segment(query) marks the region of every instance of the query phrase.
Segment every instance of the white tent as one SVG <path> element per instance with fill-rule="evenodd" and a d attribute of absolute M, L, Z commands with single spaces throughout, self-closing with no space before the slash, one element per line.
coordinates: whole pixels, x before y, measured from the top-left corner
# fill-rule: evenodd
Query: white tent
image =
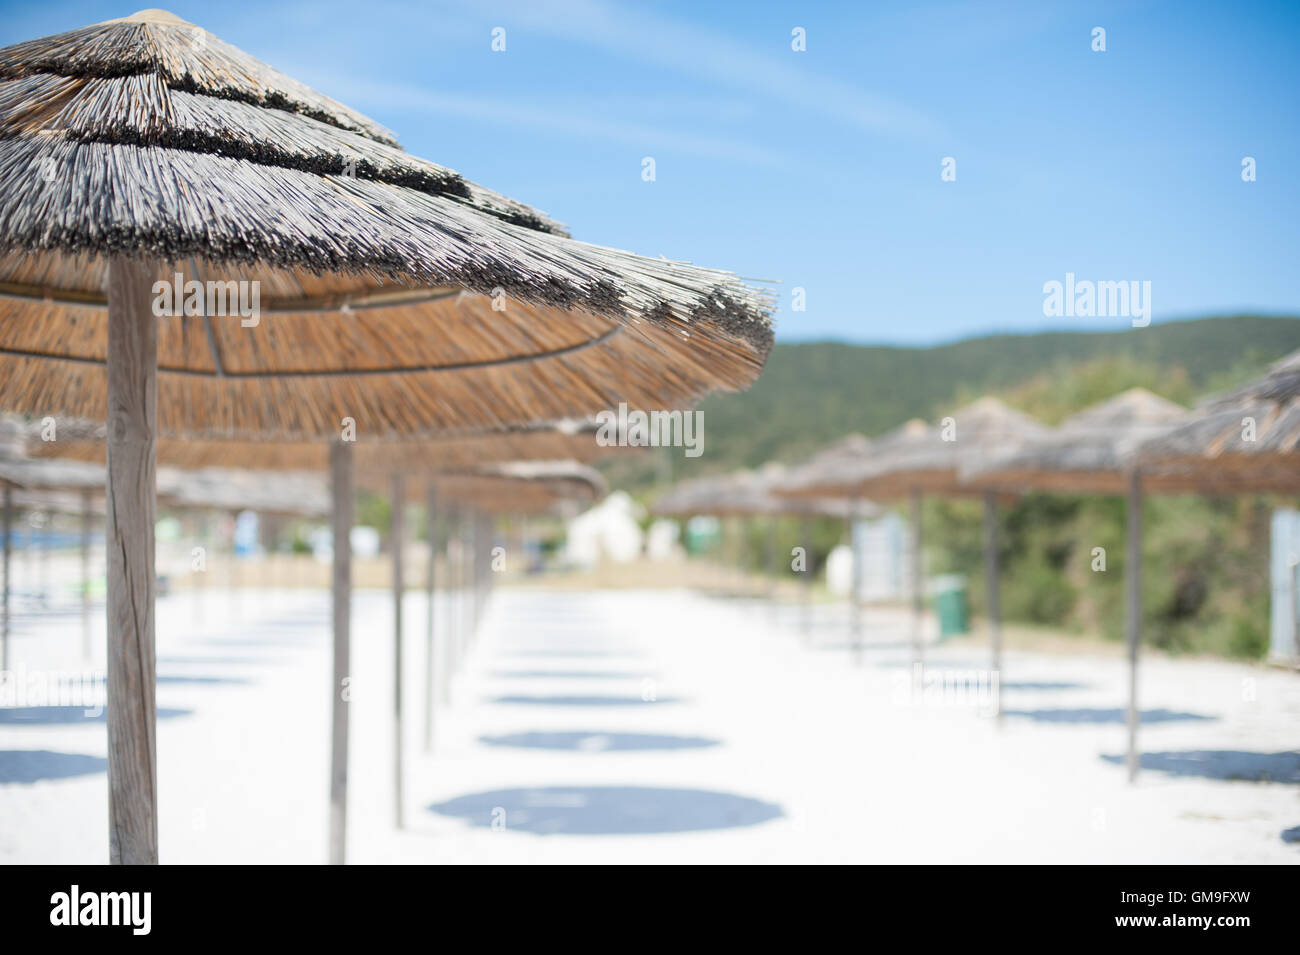
<path fill-rule="evenodd" d="M 593 569 L 603 561 L 625 563 L 637 559 L 642 553 L 644 535 L 638 523 L 643 511 L 629 495 L 620 491 L 610 495 L 600 503 L 576 517 L 568 525 L 564 552 L 566 563 L 585 569 Z"/>

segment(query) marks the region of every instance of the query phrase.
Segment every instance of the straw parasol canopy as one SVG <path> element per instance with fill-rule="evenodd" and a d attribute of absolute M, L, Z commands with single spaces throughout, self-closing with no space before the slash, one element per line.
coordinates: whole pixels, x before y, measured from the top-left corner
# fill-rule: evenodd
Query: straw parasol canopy
<path fill-rule="evenodd" d="M 1133 450 L 1132 458 L 1146 477 L 1153 472 L 1166 473 L 1221 490 L 1300 492 L 1300 350 L 1277 362 L 1265 377 L 1204 403 L 1181 424 L 1146 439 Z"/>
<path fill-rule="evenodd" d="M 74 461 L 27 459 L 0 459 L 0 484 L 27 490 L 58 491 L 94 491 L 97 495 L 103 492 L 105 480 L 104 466 Z"/>
<path fill-rule="evenodd" d="M 774 480 L 772 490 L 774 494 L 794 499 L 788 492 L 797 490 L 803 487 L 817 484 L 823 476 L 838 471 L 846 462 L 861 461 L 868 455 L 872 442 L 866 437 L 855 432 L 821 449 L 805 461 L 787 469 Z"/>
<path fill-rule="evenodd" d="M 525 460 L 596 460 L 615 454 L 642 453 L 642 448 L 604 446 L 596 440 L 596 424 L 588 419 L 493 431 L 379 440 L 358 437 L 358 469 L 364 472 L 406 471 L 414 474 L 469 469 L 495 463 Z M 223 440 L 163 438 L 158 441 L 158 459 L 161 463 L 185 469 L 220 467 L 278 471 L 326 472 L 329 465 L 329 442 L 320 441 Z M 68 421 L 59 424 L 57 441 L 36 441 L 34 425 L 26 450 L 34 457 L 54 457 L 88 461 L 104 461 L 105 429 L 101 423 Z"/>
<path fill-rule="evenodd" d="M 1016 448 L 1047 433 L 1047 427 L 991 396 L 984 396 L 933 425 L 915 418 L 873 442 L 864 454 L 846 454 L 805 472 L 801 480 L 783 485 L 779 493 L 794 497 L 869 497 L 877 500 L 910 499 L 911 518 L 910 571 L 913 611 L 912 642 L 915 666 L 922 665 L 922 619 L 924 611 L 924 585 L 922 563 L 922 498 L 926 493 L 948 496 L 978 494 L 984 497 L 986 534 L 991 542 L 995 533 L 995 492 L 970 487 L 962 478 L 962 469 L 997 453 Z M 986 560 L 993 564 L 996 548 L 991 543 L 986 548 Z M 989 570 L 990 579 L 996 578 L 996 571 Z"/>
<path fill-rule="evenodd" d="M 822 516 L 844 518 L 852 516 L 855 505 L 848 499 L 782 497 L 773 492 L 787 480 L 786 468 L 773 462 L 759 470 L 742 470 L 720 475 L 711 475 L 679 482 L 662 495 L 653 508 L 654 513 L 665 516 L 685 516 L 705 514 L 721 517 L 771 516 Z"/>
<path fill-rule="evenodd" d="M 157 862 L 153 530 L 157 437 L 344 438 L 509 427 L 598 412 L 624 402 L 637 407 L 685 407 L 713 390 L 743 388 L 757 376 L 771 347 L 771 298 L 725 273 L 575 242 L 550 218 L 401 151 L 385 128 L 165 11 L 147 12 L 0 49 L 0 409 L 108 422 L 108 697 L 110 858 L 115 862 Z M 350 441 L 336 439 L 331 449 L 334 520 L 333 862 L 343 860 L 347 721 L 348 574 L 352 479 Z"/>
<path fill-rule="evenodd" d="M 158 426 L 161 434 L 217 437 L 268 433 L 303 437 L 335 435 L 344 416 L 369 435 L 514 426 L 617 406 L 682 407 L 717 389 L 738 390 L 757 377 L 771 345 L 770 298 L 726 273 L 577 242 L 549 217 L 401 150 L 388 130 L 168 12 L 153 10 L 0 49 L 0 408 L 105 420 L 109 261 L 121 256 L 142 261 L 167 316 L 158 323 Z M 250 302 L 257 289 L 257 316 L 230 307 Z"/>
<path fill-rule="evenodd" d="M 997 398 L 986 396 L 956 411 L 935 426 L 916 418 L 869 444 L 863 453 L 855 453 L 846 445 L 841 456 L 829 456 L 820 468 L 809 468 L 780 487 L 779 493 L 796 497 L 843 497 L 864 496 L 877 499 L 901 498 L 915 492 L 949 495 L 973 493 L 960 475 L 963 466 L 1045 435 L 1048 430 L 1033 418 L 1011 408 Z"/>
<path fill-rule="evenodd" d="M 1187 409 L 1141 388 L 1133 388 L 1065 419 L 1057 428 L 1009 451 L 965 462 L 961 477 L 972 487 L 1019 491 L 1041 489 L 1063 493 L 1126 494 L 1128 456 L 1140 442 L 1165 432 L 1187 417 Z M 1171 490 L 1187 489 L 1188 484 L 1174 476 L 1151 474 L 1145 482 L 1154 489 Z"/>
<path fill-rule="evenodd" d="M 603 476 L 593 468 L 575 461 L 530 461 L 508 463 L 472 472 L 439 474 L 432 479 L 439 499 L 455 506 L 467 507 L 478 512 L 493 514 L 538 514 L 551 511 L 565 502 L 594 503 L 608 494 L 608 486 Z"/>
<path fill-rule="evenodd" d="M 1187 418 L 1186 408 L 1136 387 L 1069 417 L 1053 432 L 1018 449 L 966 467 L 963 473 L 973 486 L 1019 490 L 1038 489 L 1066 493 L 1086 493 L 1125 496 L 1127 513 L 1125 572 L 1126 582 L 1126 639 L 1129 663 L 1128 742 L 1127 761 L 1130 781 L 1136 777 L 1138 717 L 1137 702 L 1137 672 L 1141 640 L 1141 555 L 1143 496 L 1146 490 L 1173 492 L 1206 488 L 1208 481 L 1189 480 L 1187 476 L 1155 470 L 1148 473 L 1133 466 L 1132 452 L 1142 441 L 1165 432 Z"/>
<path fill-rule="evenodd" d="M 289 517 L 322 518 L 330 514 L 331 502 L 327 482 L 318 474 L 292 472 L 267 474 L 219 468 L 207 468 L 195 471 L 185 471 L 173 468 L 161 468 L 158 474 L 159 494 L 169 506 L 182 510 L 246 510 Z"/>
<path fill-rule="evenodd" d="M 742 470 L 723 474 L 708 475 L 679 482 L 662 495 L 653 507 L 653 513 L 662 516 L 685 516 L 704 514 L 721 517 L 746 516 L 772 513 L 780 503 L 769 495 L 759 474 L 753 471 Z"/>

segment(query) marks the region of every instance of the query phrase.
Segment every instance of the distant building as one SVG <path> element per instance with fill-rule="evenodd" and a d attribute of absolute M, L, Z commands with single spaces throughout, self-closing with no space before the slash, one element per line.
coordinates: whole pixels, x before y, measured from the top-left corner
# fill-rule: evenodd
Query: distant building
<path fill-rule="evenodd" d="M 638 521 L 644 512 L 626 492 L 616 491 L 595 506 L 570 521 L 567 528 L 564 555 L 566 564 L 584 569 L 594 569 L 604 561 L 623 563 L 635 560 L 642 555 L 644 536 Z"/>
<path fill-rule="evenodd" d="M 1300 665 L 1300 511 L 1280 510 L 1273 513 L 1271 533 L 1271 615 L 1269 660 L 1280 664 Z"/>
<path fill-rule="evenodd" d="M 865 601 L 888 601 L 900 599 L 908 592 L 906 575 L 909 564 L 909 548 L 906 522 L 896 514 L 889 513 L 875 519 L 855 522 L 852 538 L 862 557 L 860 598 Z M 833 550 L 827 561 L 827 586 L 831 593 L 847 597 L 851 586 L 852 566 L 852 553 L 849 546 L 841 546 Z"/>

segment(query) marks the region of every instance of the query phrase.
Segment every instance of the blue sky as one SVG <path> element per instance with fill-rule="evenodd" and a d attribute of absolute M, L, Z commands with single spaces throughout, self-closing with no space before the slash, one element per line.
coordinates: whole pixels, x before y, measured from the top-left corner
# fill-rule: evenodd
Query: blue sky
<path fill-rule="evenodd" d="M 1127 318 L 1046 318 L 1042 284 L 1074 272 L 1079 279 L 1150 281 L 1154 321 L 1228 313 L 1300 314 L 1300 3 L 727 3 L 566 0 L 252 3 L 230 0 L 219 4 L 173 3 L 172 11 L 394 129 L 405 148 L 552 213 L 582 239 L 781 281 L 778 338 L 926 344 L 997 331 L 1129 328 Z M 132 13 L 130 4 L 0 2 L 0 45 Z M 940 181 L 943 157 L 956 159 L 956 182 Z M 1258 181 L 1243 183 L 1240 162 L 1256 159 Z M 792 28 L 806 29 L 807 51 L 791 50 Z M 506 51 L 491 50 L 493 27 L 505 28 Z M 1097 25 L 1106 29 L 1106 52 L 1090 49 Z M 790 309 L 795 287 L 806 289 L 806 311 Z M 642 180 L 642 159 L 655 158 L 656 181 Z"/>

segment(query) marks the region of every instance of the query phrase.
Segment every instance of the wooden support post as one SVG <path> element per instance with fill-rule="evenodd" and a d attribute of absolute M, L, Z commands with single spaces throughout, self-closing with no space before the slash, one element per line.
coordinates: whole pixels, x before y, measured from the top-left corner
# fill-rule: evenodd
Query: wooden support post
<path fill-rule="evenodd" d="M 463 561 L 464 579 L 463 591 L 465 600 L 467 625 L 462 629 L 462 663 L 477 626 L 477 603 L 475 599 L 475 559 L 478 544 L 474 517 L 473 513 L 467 513 L 464 518 L 467 546 Z"/>
<path fill-rule="evenodd" d="M 436 685 L 435 600 L 436 593 L 437 529 L 437 501 L 436 484 L 431 481 L 428 489 L 427 506 L 428 561 L 427 576 L 426 662 L 424 696 L 424 752 L 432 752 Z"/>
<path fill-rule="evenodd" d="M 157 320 L 150 306 L 156 269 L 138 261 L 114 257 L 109 261 L 107 376 L 107 711 L 110 857 L 113 864 L 157 864 L 158 857 L 156 743 L 155 568 Z"/>
<path fill-rule="evenodd" d="M 863 574 L 862 569 L 862 557 L 856 536 L 857 525 L 861 514 L 861 497 L 855 497 L 852 504 L 848 525 L 851 556 L 850 597 L 851 636 L 855 666 L 863 663 L 863 638 L 861 592 Z"/>
<path fill-rule="evenodd" d="M 80 554 L 82 650 L 83 660 L 89 661 L 92 657 L 92 622 L 90 600 L 90 541 L 92 530 L 91 494 L 88 489 L 83 489 L 82 496 Z"/>
<path fill-rule="evenodd" d="M 10 610 L 12 535 L 12 489 L 6 485 L 3 490 L 3 566 L 2 570 L 3 598 L 0 608 L 0 670 L 7 670 L 10 664 L 9 657 L 9 643 L 11 623 Z"/>
<path fill-rule="evenodd" d="M 230 562 L 228 575 L 231 592 L 230 599 L 236 618 L 242 619 L 243 613 L 242 592 L 242 576 L 237 547 L 237 535 L 239 510 L 234 510 L 228 513 L 231 523 L 231 531 L 229 545 Z"/>
<path fill-rule="evenodd" d="M 813 559 L 810 521 L 806 517 L 801 520 L 801 537 L 805 560 L 803 578 L 804 604 L 802 618 L 802 634 L 805 645 L 809 643 L 811 638 L 814 582 Z"/>
<path fill-rule="evenodd" d="M 201 624 L 204 618 L 202 590 L 204 574 L 206 573 L 207 548 L 206 519 L 200 511 L 193 516 L 195 535 L 194 540 L 198 542 L 194 547 L 202 548 L 203 560 L 201 565 L 204 569 L 200 570 L 194 566 L 193 546 L 190 555 L 191 600 L 193 615 L 193 623 L 196 628 Z"/>
<path fill-rule="evenodd" d="M 37 552 L 39 557 L 38 563 L 40 604 L 44 608 L 49 606 L 52 589 L 51 585 L 50 566 L 54 513 L 49 510 L 41 510 L 40 515 L 41 542 Z"/>
<path fill-rule="evenodd" d="M 354 514 L 353 446 L 350 441 L 337 440 L 331 444 L 330 457 L 332 508 L 332 542 L 333 556 L 332 579 L 333 668 L 331 689 L 332 711 L 331 742 L 329 862 L 336 865 L 345 864 L 346 851 L 350 676 L 351 551 L 350 536 Z"/>
<path fill-rule="evenodd" d="M 995 713 L 996 722 L 1001 725 L 1002 708 L 1001 703 L 1002 659 L 1000 605 L 1000 574 L 998 545 L 997 508 L 996 492 L 987 489 L 984 495 L 986 600 L 989 632 Z"/>
<path fill-rule="evenodd" d="M 393 710 L 394 752 L 394 807 L 396 828 L 403 829 L 403 803 L 404 783 L 403 760 L 403 613 L 404 569 L 403 565 L 405 500 L 404 478 L 399 470 L 392 475 L 391 526 L 391 541 L 393 568 L 394 634 Z"/>
<path fill-rule="evenodd" d="M 1127 550 L 1125 571 L 1127 588 L 1127 616 L 1126 633 L 1129 668 L 1129 688 L 1127 712 L 1127 770 L 1130 783 L 1135 781 L 1139 772 L 1138 727 L 1140 718 L 1138 706 L 1138 669 L 1143 611 L 1141 585 L 1142 525 L 1143 494 L 1140 471 L 1135 467 L 1129 474 L 1127 513 Z"/>
<path fill-rule="evenodd" d="M 922 551 L 923 542 L 922 527 L 922 494 L 920 488 L 913 488 L 910 495 L 912 532 L 911 577 L 913 612 L 912 637 L 914 667 L 924 667 L 923 639 L 924 591 Z"/>
<path fill-rule="evenodd" d="M 768 579 L 766 585 L 766 597 L 768 604 L 770 622 L 775 623 L 777 615 L 778 606 L 777 593 L 778 575 L 776 555 L 777 520 L 776 516 L 769 516 L 766 527 L 765 546 L 765 570 Z"/>
<path fill-rule="evenodd" d="M 451 678 L 454 673 L 458 658 L 458 643 L 461 624 L 459 600 L 460 576 L 459 558 L 461 546 L 460 537 L 459 512 L 453 508 L 447 514 L 448 539 L 447 544 L 447 582 L 444 588 L 446 595 L 446 632 L 442 642 L 443 646 L 441 693 L 444 702 L 449 704 L 451 697 Z"/>

